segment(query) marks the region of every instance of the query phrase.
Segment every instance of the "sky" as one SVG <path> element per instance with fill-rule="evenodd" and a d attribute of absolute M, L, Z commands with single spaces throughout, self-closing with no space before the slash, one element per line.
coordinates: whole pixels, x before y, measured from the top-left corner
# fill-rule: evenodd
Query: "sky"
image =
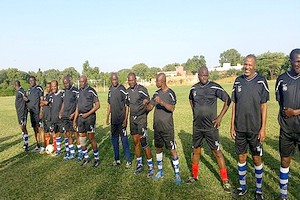
<path fill-rule="evenodd" d="M 137 63 L 144 63 L 150 67 L 161 67 L 173 63 L 182 63 L 196 55 L 205 55 L 208 67 L 213 67 L 219 64 L 220 53 L 228 49 L 234 48 L 244 55 L 252 53 L 257 55 L 268 51 L 289 53 L 292 49 L 300 47 L 300 31 L 299 20 L 300 0 L 283 1 L 277 0 L 254 0 L 250 1 L 212 0 L 208 1 L 192 0 L 187 1 L 173 0 L 109 0 L 105 1 L 79 0 L 0 0 L 0 69 L 17 68 L 23 71 L 32 71 L 54 69 L 62 70 L 68 67 L 74 67 L 81 73 L 83 64 L 87 59 L 92 67 L 97 66 L 101 71 L 108 72 L 117 71 L 124 68 L 130 68 Z"/>

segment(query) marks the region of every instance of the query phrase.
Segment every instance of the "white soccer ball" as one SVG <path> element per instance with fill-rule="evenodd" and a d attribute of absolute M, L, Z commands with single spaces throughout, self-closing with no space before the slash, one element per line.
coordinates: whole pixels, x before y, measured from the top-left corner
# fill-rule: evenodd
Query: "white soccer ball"
<path fill-rule="evenodd" d="M 46 153 L 49 154 L 53 153 L 54 151 L 54 146 L 52 144 L 48 144 L 50 145 L 47 145 L 46 149 Z"/>

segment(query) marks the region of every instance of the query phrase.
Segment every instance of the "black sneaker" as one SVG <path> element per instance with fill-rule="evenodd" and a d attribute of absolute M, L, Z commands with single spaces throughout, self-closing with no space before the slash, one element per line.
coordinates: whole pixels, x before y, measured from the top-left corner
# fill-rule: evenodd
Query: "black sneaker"
<path fill-rule="evenodd" d="M 113 161 L 112 165 L 113 167 L 121 165 L 121 161 L 120 160 L 116 160 L 114 161 Z"/>
<path fill-rule="evenodd" d="M 25 152 L 29 151 L 29 147 L 28 144 L 24 144 L 23 147 L 24 151 L 27 151 Z"/>
<path fill-rule="evenodd" d="M 97 159 L 95 159 L 93 166 L 95 168 L 96 168 L 100 165 L 100 161 Z"/>
<path fill-rule="evenodd" d="M 232 191 L 231 185 L 227 182 L 228 183 L 223 183 L 223 185 L 222 185 L 225 192 L 227 193 L 231 193 Z"/>
<path fill-rule="evenodd" d="M 256 192 L 255 197 L 256 200 L 263 200 L 264 198 L 262 193 L 260 192 Z"/>
<path fill-rule="evenodd" d="M 186 181 L 186 184 L 193 184 L 197 182 L 199 180 L 197 179 L 196 179 L 192 177 L 190 178 Z"/>
<path fill-rule="evenodd" d="M 134 174 L 138 174 L 142 172 L 143 168 L 143 165 L 138 165 L 134 173 Z"/>
<path fill-rule="evenodd" d="M 86 165 L 90 162 L 90 158 L 84 158 L 82 163 L 81 166 L 85 166 Z"/>
<path fill-rule="evenodd" d="M 237 195 L 239 196 L 243 196 L 247 193 L 247 189 L 244 189 L 244 190 L 240 187 L 238 188 L 237 189 Z"/>
<path fill-rule="evenodd" d="M 287 195 L 281 195 L 276 199 L 279 200 L 288 200 L 288 199 Z"/>
<path fill-rule="evenodd" d="M 132 165 L 132 163 L 127 161 L 125 165 L 125 169 L 130 169 Z"/>

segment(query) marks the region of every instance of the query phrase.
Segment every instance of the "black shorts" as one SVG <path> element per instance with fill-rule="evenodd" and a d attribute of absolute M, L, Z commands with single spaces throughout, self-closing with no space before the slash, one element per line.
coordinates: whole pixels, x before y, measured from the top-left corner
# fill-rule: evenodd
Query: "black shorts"
<path fill-rule="evenodd" d="M 29 111 L 31 120 L 31 124 L 33 128 L 38 127 L 39 127 L 39 121 L 40 123 L 39 117 L 39 113 L 34 112 L 34 111 L 31 110 Z"/>
<path fill-rule="evenodd" d="M 44 133 L 48 133 L 52 132 L 51 125 L 53 124 L 49 121 L 46 120 L 42 122 L 43 130 L 44 128 Z"/>
<path fill-rule="evenodd" d="M 154 143 L 156 148 L 163 148 L 164 144 L 168 150 L 176 149 L 176 144 L 174 138 L 174 130 L 164 131 L 158 131 L 154 130 Z"/>
<path fill-rule="evenodd" d="M 147 129 L 147 116 L 145 113 L 144 115 L 136 116 L 130 116 L 130 131 L 131 135 L 137 135 L 135 134 L 143 135 L 144 135 L 144 134 Z"/>
<path fill-rule="evenodd" d="M 77 132 L 80 133 L 89 133 L 87 132 L 93 133 L 95 132 L 96 116 L 97 115 L 93 114 L 88 117 L 86 118 L 85 119 L 80 116 L 78 117 L 77 126 Z"/>
<path fill-rule="evenodd" d="M 25 125 L 26 127 L 27 121 L 27 117 L 28 113 L 27 109 L 22 113 L 17 113 L 17 116 L 19 125 Z"/>
<path fill-rule="evenodd" d="M 279 148 L 280 156 L 283 157 L 287 157 L 291 156 L 295 153 L 295 149 L 297 145 L 300 152 L 300 133 L 287 133 L 280 129 L 279 144 Z"/>
<path fill-rule="evenodd" d="M 127 136 L 127 133 L 126 128 L 124 128 L 123 129 L 122 124 L 111 124 L 111 135 L 113 136 L 117 136 L 122 135 Z"/>
<path fill-rule="evenodd" d="M 74 131 L 73 126 L 73 120 L 69 119 L 62 119 L 61 122 L 61 124 L 63 132 L 67 132 Z"/>
<path fill-rule="evenodd" d="M 193 148 L 195 148 L 202 147 L 204 138 L 205 138 L 206 141 L 208 145 L 211 150 L 220 150 L 221 146 L 219 140 L 219 133 L 218 129 L 215 128 L 211 130 L 204 131 L 197 127 L 198 126 L 193 126 Z"/>
<path fill-rule="evenodd" d="M 57 133 L 60 132 L 58 133 L 63 133 L 63 131 L 61 121 L 57 122 L 52 122 L 50 128 L 51 132 Z"/>
<path fill-rule="evenodd" d="M 236 130 L 235 144 L 235 148 L 237 155 L 247 153 L 247 148 L 249 144 L 250 153 L 251 151 L 252 156 L 262 156 L 263 154 L 263 149 L 262 145 L 259 141 L 258 137 L 258 133 L 241 132 L 237 132 Z"/>

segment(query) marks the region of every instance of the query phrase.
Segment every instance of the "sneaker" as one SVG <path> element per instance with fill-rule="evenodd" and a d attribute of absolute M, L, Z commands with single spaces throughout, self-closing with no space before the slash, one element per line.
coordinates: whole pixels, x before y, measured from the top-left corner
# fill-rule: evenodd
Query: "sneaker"
<path fill-rule="evenodd" d="M 24 151 L 29 151 L 29 147 L 27 143 L 27 146 L 25 143 L 23 146 Z"/>
<path fill-rule="evenodd" d="M 243 190 L 240 186 L 238 189 L 237 187 L 237 192 L 238 196 L 243 196 L 247 193 L 247 189 Z"/>
<path fill-rule="evenodd" d="M 121 164 L 120 160 L 115 160 L 114 162 L 113 160 L 112 166 L 117 166 L 121 165 Z"/>
<path fill-rule="evenodd" d="M 134 173 L 134 174 L 138 175 L 137 174 L 141 173 L 143 169 L 143 165 L 138 165 Z"/>
<path fill-rule="evenodd" d="M 77 161 L 82 161 L 83 157 L 83 154 L 82 153 L 78 153 L 77 157 Z"/>
<path fill-rule="evenodd" d="M 40 147 L 36 146 L 32 151 L 33 152 L 40 152 Z"/>
<path fill-rule="evenodd" d="M 44 147 L 40 147 L 40 149 L 39 153 L 41 154 L 45 154 L 46 152 L 45 153 L 45 148 Z"/>
<path fill-rule="evenodd" d="M 130 169 L 132 165 L 132 163 L 127 161 L 125 165 L 125 169 Z"/>
<path fill-rule="evenodd" d="M 149 178 L 153 177 L 155 172 L 154 169 L 154 168 L 150 169 L 149 169 L 147 174 L 147 178 Z"/>
<path fill-rule="evenodd" d="M 227 182 L 228 183 L 223 183 L 223 188 L 226 193 L 231 193 L 232 191 L 231 185 Z"/>
<path fill-rule="evenodd" d="M 154 177 L 153 175 L 153 180 L 158 181 L 156 180 L 160 180 L 159 179 L 164 177 L 164 172 L 162 171 L 158 171 L 156 175 Z"/>
<path fill-rule="evenodd" d="M 288 200 L 288 199 L 287 195 L 281 195 L 276 199 L 281 200 Z"/>
<path fill-rule="evenodd" d="M 75 155 L 73 154 L 68 155 L 70 156 L 66 155 L 64 158 L 64 160 L 67 161 L 75 158 Z"/>
<path fill-rule="evenodd" d="M 255 197 L 256 200 L 263 200 L 264 198 L 262 193 L 260 192 L 256 192 Z"/>
<path fill-rule="evenodd" d="M 82 163 L 81 166 L 85 166 L 86 165 L 90 162 L 90 158 L 84 158 Z"/>
<path fill-rule="evenodd" d="M 179 174 L 176 174 L 175 177 L 175 183 L 176 185 L 180 185 L 181 183 L 181 178 Z"/>
<path fill-rule="evenodd" d="M 100 164 L 100 163 L 99 159 L 95 159 L 95 160 L 92 167 L 97 168 Z"/>
<path fill-rule="evenodd" d="M 192 177 L 190 178 L 186 181 L 186 184 L 193 184 L 197 182 L 199 180 L 197 179 Z"/>

